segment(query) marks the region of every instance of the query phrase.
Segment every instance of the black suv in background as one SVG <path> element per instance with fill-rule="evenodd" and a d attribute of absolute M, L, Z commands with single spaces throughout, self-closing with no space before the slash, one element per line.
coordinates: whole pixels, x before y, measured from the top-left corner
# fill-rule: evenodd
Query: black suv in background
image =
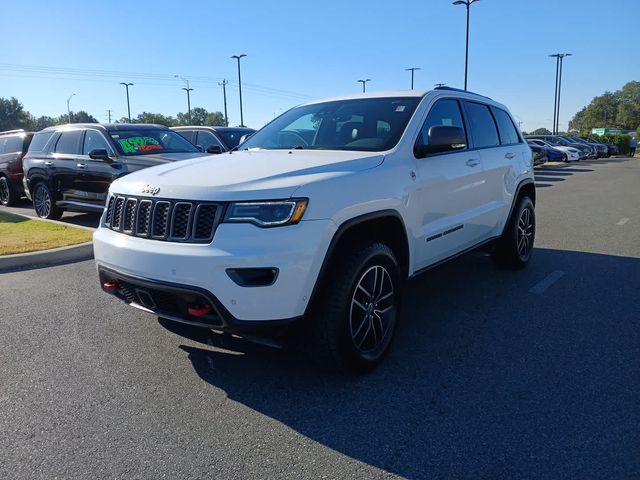
<path fill-rule="evenodd" d="M 34 208 L 40 218 L 59 219 L 64 210 L 102 213 L 110 185 L 115 179 L 137 170 L 169 162 L 202 156 L 201 152 L 181 136 L 164 126 L 144 124 L 70 124 L 45 129 L 35 134 L 24 160 L 24 190 L 28 197 L 33 200 Z"/>
<path fill-rule="evenodd" d="M 201 148 L 205 152 L 214 154 L 228 151 L 238 146 L 243 136 L 249 136 L 256 132 L 254 129 L 243 127 L 221 127 L 199 126 L 182 126 L 171 128 L 193 144 Z"/>
<path fill-rule="evenodd" d="M 13 131 L 0 132 L 0 204 L 7 206 L 11 206 L 16 204 L 20 197 L 24 195 L 23 184 L 23 170 L 22 161 L 24 156 L 28 149 L 34 134 L 23 130 L 11 130 Z"/>

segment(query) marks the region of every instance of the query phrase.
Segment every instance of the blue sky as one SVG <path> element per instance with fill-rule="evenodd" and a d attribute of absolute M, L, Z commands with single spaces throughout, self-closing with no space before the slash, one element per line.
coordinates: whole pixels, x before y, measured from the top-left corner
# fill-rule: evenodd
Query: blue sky
<path fill-rule="evenodd" d="M 446 0 L 351 0 L 297 1 L 289 0 L 228 2 L 208 1 L 38 1 L 5 2 L 2 7 L 3 47 L 0 51 L 0 97 L 17 97 L 32 114 L 55 116 L 66 112 L 66 99 L 74 92 L 71 109 L 88 111 L 101 121 L 107 120 L 107 109 L 111 109 L 115 118 L 126 116 L 126 99 L 121 80 L 135 83 L 130 89 L 132 117 L 145 110 L 173 115 L 186 109 L 186 97 L 176 73 L 191 80 L 193 106 L 223 111 L 222 90 L 218 82 L 229 78 L 228 101 L 230 124 L 239 124 L 236 62 L 229 57 L 243 52 L 248 56 L 242 60 L 243 97 L 245 124 L 258 128 L 281 112 L 305 100 L 360 91 L 359 78 L 372 78 L 367 90 L 408 89 L 411 83 L 406 67 L 420 67 L 415 76 L 415 88 L 428 89 L 438 82 L 462 88 L 464 69 L 465 9 Z M 616 90 L 629 80 L 640 80 L 640 65 L 637 52 L 637 27 L 640 16 L 640 0 L 482 0 L 471 6 L 469 89 L 506 103 L 527 130 L 551 126 L 556 62 L 546 56 L 555 52 L 571 52 L 573 56 L 565 60 L 560 126 L 563 130 L 574 113 L 606 90 Z"/>

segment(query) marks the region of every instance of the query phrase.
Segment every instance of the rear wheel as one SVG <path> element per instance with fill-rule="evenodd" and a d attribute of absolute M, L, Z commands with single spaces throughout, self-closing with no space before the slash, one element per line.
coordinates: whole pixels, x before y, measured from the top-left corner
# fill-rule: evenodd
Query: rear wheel
<path fill-rule="evenodd" d="M 376 366 L 388 351 L 396 328 L 401 290 L 401 275 L 397 260 L 392 250 L 384 244 L 373 242 L 367 242 L 345 251 L 334 264 L 324 285 L 325 289 L 318 305 L 314 310 L 311 342 L 316 358 L 329 367 L 352 372 L 361 372 L 369 370 Z"/>
<path fill-rule="evenodd" d="M 528 263 L 532 254 L 535 236 L 535 209 L 532 201 L 528 196 L 524 196 L 519 199 L 502 236 L 496 243 L 492 253 L 492 257 L 496 263 L 502 266 L 510 268 L 524 268 Z"/>
<path fill-rule="evenodd" d="M 44 182 L 36 184 L 33 194 L 33 203 L 35 211 L 40 218 L 52 219 L 56 220 L 62 217 L 63 210 L 56 206 L 51 192 Z"/>
<path fill-rule="evenodd" d="M 19 196 L 15 190 L 11 186 L 7 178 L 5 177 L 0 177 L 0 204 L 7 206 L 12 206 L 16 204 L 19 198 Z"/>

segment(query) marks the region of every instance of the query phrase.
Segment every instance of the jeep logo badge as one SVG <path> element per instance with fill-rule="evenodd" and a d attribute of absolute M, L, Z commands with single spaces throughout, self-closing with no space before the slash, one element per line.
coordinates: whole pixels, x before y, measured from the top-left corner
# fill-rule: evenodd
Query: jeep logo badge
<path fill-rule="evenodd" d="M 153 195 L 155 195 L 160 192 L 160 187 L 156 186 L 146 185 L 146 186 L 142 188 L 141 193 L 145 193 Z"/>

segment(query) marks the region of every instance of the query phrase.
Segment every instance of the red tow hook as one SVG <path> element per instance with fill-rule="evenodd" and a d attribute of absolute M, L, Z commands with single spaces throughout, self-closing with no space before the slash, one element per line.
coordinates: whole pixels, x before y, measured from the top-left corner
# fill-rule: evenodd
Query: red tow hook
<path fill-rule="evenodd" d="M 112 280 L 103 283 L 103 289 L 108 292 L 115 292 L 119 290 L 119 284 L 116 280 Z"/>
<path fill-rule="evenodd" d="M 211 311 L 211 307 L 207 304 L 203 304 L 205 305 L 192 305 L 188 307 L 188 313 L 193 316 L 199 317 L 207 314 Z"/>

